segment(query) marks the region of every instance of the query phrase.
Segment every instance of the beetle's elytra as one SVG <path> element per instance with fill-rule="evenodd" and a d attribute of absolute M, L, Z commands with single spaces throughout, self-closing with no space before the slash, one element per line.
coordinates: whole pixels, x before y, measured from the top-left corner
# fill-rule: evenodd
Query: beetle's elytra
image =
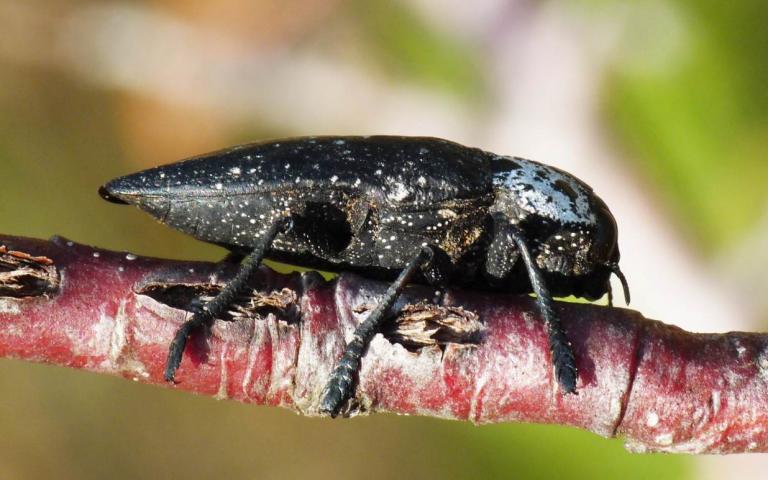
<path fill-rule="evenodd" d="M 512 293 L 535 293 L 547 324 L 556 377 L 564 393 L 576 391 L 577 371 L 573 353 L 553 309 L 551 297 L 573 295 L 593 300 L 610 292 L 610 274 L 618 274 L 628 300 L 628 288 L 618 266 L 617 225 L 606 205 L 586 184 L 566 172 L 529 160 L 498 155 L 437 138 L 386 136 L 367 137 L 305 137 L 242 145 L 118 178 L 99 189 L 105 200 L 138 206 L 169 226 L 247 257 L 237 277 L 214 299 L 182 326 L 172 344 L 166 376 L 171 381 L 180 362 L 187 336 L 197 327 L 213 319 L 231 305 L 264 257 L 327 270 L 351 270 L 394 281 L 384 300 L 358 328 L 327 387 L 320 410 L 335 416 L 354 391 L 354 380 L 361 356 L 405 284 L 412 280 L 436 285 L 461 284 L 474 288 L 503 290 Z"/>

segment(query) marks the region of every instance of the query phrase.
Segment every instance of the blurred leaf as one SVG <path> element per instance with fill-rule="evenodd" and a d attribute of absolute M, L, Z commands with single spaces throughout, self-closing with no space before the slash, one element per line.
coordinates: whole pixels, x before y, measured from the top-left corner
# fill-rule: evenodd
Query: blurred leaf
<path fill-rule="evenodd" d="M 656 480 L 692 478 L 689 457 L 664 455 L 638 455 L 627 453 L 620 440 L 605 440 L 591 433 L 575 429 L 544 425 L 512 424 L 482 426 L 475 430 L 467 430 L 467 457 L 484 467 L 482 478 L 553 479 L 587 479 L 594 480 L 620 478 L 624 480 L 652 478 Z"/>
<path fill-rule="evenodd" d="M 353 14 L 378 61 L 382 63 L 386 70 L 397 75 L 431 85 L 470 100 L 482 100 L 487 92 L 480 60 L 470 46 L 463 43 L 457 38 L 438 31 L 404 4 L 398 1 L 370 0 L 348 2 Z"/>
<path fill-rule="evenodd" d="M 768 114 L 765 82 L 768 78 L 768 58 L 764 54 L 768 41 L 768 30 L 756 24 L 768 22 L 767 9 L 756 2 L 719 3 L 690 1 L 679 9 L 679 28 L 683 43 L 678 56 L 660 67 L 646 68 L 636 66 L 638 57 L 661 52 L 632 51 L 613 74 L 607 106 L 611 121 L 629 148 L 636 152 L 639 164 L 663 190 L 671 202 L 678 205 L 680 223 L 688 227 L 704 249 L 713 250 L 737 239 L 760 215 L 766 203 L 766 188 L 768 184 Z M 654 34 L 652 25 L 647 25 L 649 38 Z M 650 42 L 658 50 L 664 47 Z"/>

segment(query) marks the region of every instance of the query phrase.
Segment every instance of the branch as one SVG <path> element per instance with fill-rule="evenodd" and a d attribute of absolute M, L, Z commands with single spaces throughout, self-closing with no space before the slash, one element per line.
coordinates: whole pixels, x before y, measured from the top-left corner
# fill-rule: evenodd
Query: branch
<path fill-rule="evenodd" d="M 423 302 L 434 294 L 427 287 L 411 287 L 398 304 L 400 312 L 384 334 L 375 336 L 363 361 L 355 401 L 347 415 L 384 411 L 489 423 L 519 421 L 571 425 L 606 437 L 623 436 L 629 449 L 638 452 L 727 453 L 768 450 L 768 336 L 754 333 L 695 334 L 645 318 L 635 311 L 589 305 L 558 303 L 559 314 L 573 343 L 580 374 L 577 395 L 561 395 L 553 378 L 546 333 L 530 297 L 448 290 L 441 306 Z M 236 266 L 154 259 L 96 249 L 55 238 L 51 242 L 0 235 L 0 357 L 24 359 L 116 375 L 147 383 L 251 403 L 286 407 L 306 415 L 316 415 L 323 387 L 350 334 L 387 286 L 348 273 L 328 282 L 315 273 L 283 275 L 264 268 L 254 286 L 253 295 L 239 302 L 225 321 L 217 321 L 208 335 L 200 334 L 191 340 L 173 387 L 162 380 L 169 341 L 197 297 L 212 297 L 233 274 Z"/>

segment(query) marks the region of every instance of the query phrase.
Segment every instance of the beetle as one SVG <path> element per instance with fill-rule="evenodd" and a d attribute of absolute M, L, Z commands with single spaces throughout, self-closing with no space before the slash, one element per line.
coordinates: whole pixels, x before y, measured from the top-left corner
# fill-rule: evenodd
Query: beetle
<path fill-rule="evenodd" d="M 98 190 L 103 198 L 112 202 L 135 205 L 170 226 L 203 241 L 223 246 L 242 264 L 237 274 L 212 301 L 201 307 L 178 330 L 170 346 L 165 378 L 173 382 L 190 333 L 220 317 L 242 293 L 265 257 L 324 270 L 353 271 L 392 282 L 382 300 L 354 332 L 324 391 L 319 411 L 335 417 L 354 392 L 361 357 L 406 284 L 414 282 L 438 286 L 457 285 L 522 294 L 534 293 L 547 328 L 554 373 L 562 393 L 575 393 L 578 373 L 572 349 L 554 309 L 552 297 L 573 295 L 595 301 L 607 293 L 612 303 L 610 275 L 617 274 L 629 303 L 628 284 L 618 265 L 619 253 L 616 222 L 608 208 L 586 183 L 563 171 L 528 159 L 499 155 L 438 138 L 393 136 L 337 137 L 297 137 L 238 146 L 113 179 Z"/>

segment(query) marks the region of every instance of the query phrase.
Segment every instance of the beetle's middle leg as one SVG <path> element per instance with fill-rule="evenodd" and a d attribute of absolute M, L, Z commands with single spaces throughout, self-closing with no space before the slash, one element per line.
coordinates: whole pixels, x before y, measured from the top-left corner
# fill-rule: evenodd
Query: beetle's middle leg
<path fill-rule="evenodd" d="M 576 384 L 578 373 L 571 344 L 568 340 L 562 327 L 560 320 L 554 310 L 554 301 L 546 285 L 543 275 L 533 259 L 523 234 L 516 226 L 512 225 L 502 216 L 494 215 L 494 239 L 505 238 L 507 243 L 514 243 L 527 269 L 531 285 L 537 298 L 537 303 L 548 328 L 549 344 L 556 378 L 562 390 L 566 393 L 576 393 Z"/>
<path fill-rule="evenodd" d="M 234 278 L 209 302 L 197 310 L 190 319 L 183 323 L 177 331 L 170 346 L 164 375 L 165 381 L 173 381 L 176 371 L 180 364 L 187 341 L 192 332 L 220 317 L 232 304 L 237 298 L 243 295 L 248 288 L 261 263 L 267 250 L 271 245 L 277 235 L 290 229 L 292 222 L 290 218 L 282 218 L 272 224 L 262 238 L 260 244 L 245 258 L 240 269 Z M 237 257 L 231 259 L 233 262 Z"/>
<path fill-rule="evenodd" d="M 376 307 L 356 329 L 342 356 L 332 374 L 328 383 L 323 392 L 320 408 L 320 412 L 336 418 L 345 401 L 354 394 L 355 378 L 359 369 L 362 356 L 366 348 L 375 334 L 379 332 L 387 314 L 406 285 L 418 269 L 429 263 L 435 254 L 432 248 L 424 246 L 416 257 L 410 261 L 394 282 L 390 286 Z"/>

